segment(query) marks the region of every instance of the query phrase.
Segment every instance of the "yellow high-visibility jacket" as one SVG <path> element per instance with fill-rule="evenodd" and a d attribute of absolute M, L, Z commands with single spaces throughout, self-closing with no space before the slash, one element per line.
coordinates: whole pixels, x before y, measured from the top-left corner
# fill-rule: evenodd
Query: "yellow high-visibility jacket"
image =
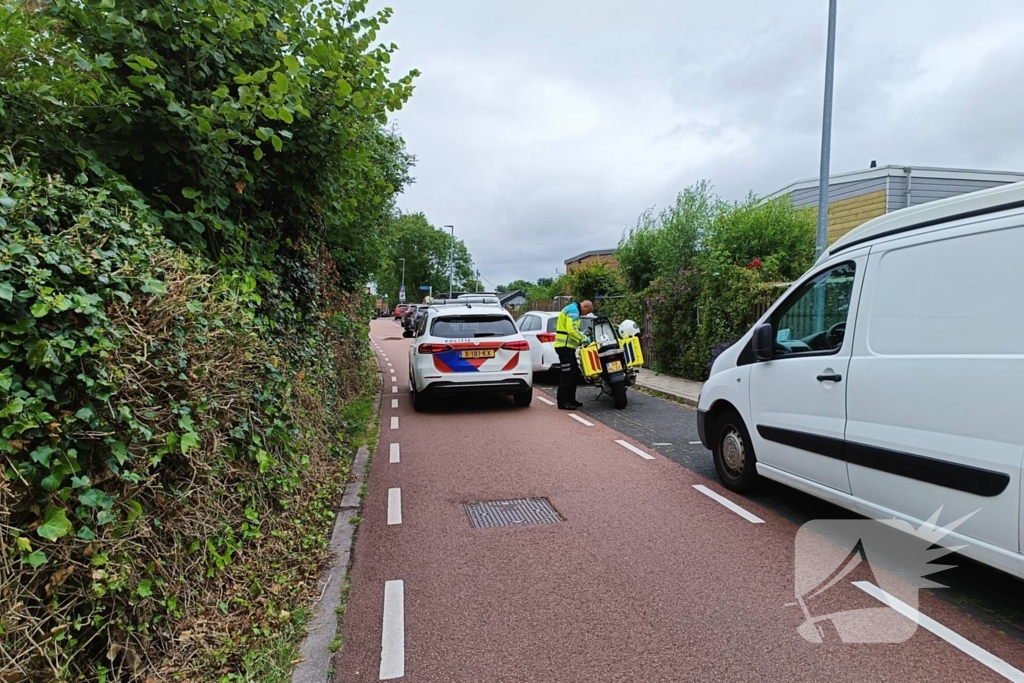
<path fill-rule="evenodd" d="M 557 320 L 554 345 L 556 348 L 563 347 L 574 349 L 578 347 L 587 338 L 579 331 L 580 319 L 580 313 L 578 305 L 574 302 L 566 306 L 559 314 Z"/>

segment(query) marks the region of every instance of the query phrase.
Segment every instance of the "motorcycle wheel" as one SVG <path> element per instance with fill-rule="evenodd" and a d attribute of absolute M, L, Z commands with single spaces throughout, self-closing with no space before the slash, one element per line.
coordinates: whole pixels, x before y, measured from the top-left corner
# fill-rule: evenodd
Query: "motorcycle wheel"
<path fill-rule="evenodd" d="M 627 388 L 625 380 L 611 384 L 611 392 L 616 410 L 617 409 L 624 409 L 627 405 L 627 396 L 626 394 Z"/>

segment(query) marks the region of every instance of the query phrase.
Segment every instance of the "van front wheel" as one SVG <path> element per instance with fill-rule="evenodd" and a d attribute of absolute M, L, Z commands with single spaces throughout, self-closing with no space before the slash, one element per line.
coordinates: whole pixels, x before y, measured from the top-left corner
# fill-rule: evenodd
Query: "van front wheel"
<path fill-rule="evenodd" d="M 714 463 L 720 479 L 725 487 L 733 491 L 743 493 L 755 490 L 762 479 L 756 470 L 756 459 L 747 428 L 738 414 L 731 410 L 722 414 L 716 421 L 712 445 Z"/>

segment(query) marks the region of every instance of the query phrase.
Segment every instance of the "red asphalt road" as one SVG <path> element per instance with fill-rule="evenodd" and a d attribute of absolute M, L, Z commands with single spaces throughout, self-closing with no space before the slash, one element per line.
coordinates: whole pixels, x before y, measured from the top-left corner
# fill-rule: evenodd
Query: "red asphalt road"
<path fill-rule="evenodd" d="M 385 381 L 380 438 L 373 460 L 352 573 L 352 586 L 343 625 L 344 645 L 334 660 L 337 682 L 379 680 L 384 581 L 405 581 L 405 682 L 490 681 L 885 681 L 1001 681 L 1005 679 L 922 628 L 901 644 L 843 644 L 832 631 L 823 644 L 809 644 L 796 632 L 804 616 L 794 602 L 794 543 L 797 525 L 660 456 L 647 461 L 614 442 L 625 437 L 600 424 L 588 428 L 539 400 L 522 410 L 500 401 L 482 401 L 425 414 L 414 413 L 408 399 L 408 342 L 392 322 L 379 319 L 371 327 Z M 566 522 L 513 528 L 478 529 L 471 526 L 463 502 L 546 496 Z M 922 594 L 919 610 L 1019 669 L 1024 669 L 1024 653 L 1017 642 L 927 594 Z M 881 605 L 847 582 L 829 591 L 826 611 Z M 691 487 L 703 483 L 766 521 L 753 525 Z M 387 525 L 388 488 L 401 487 L 403 523 Z M 399 393 L 393 394 L 385 354 L 395 368 Z M 400 443 L 401 463 L 388 463 L 392 442 Z M 400 418 L 399 430 L 388 429 L 394 415 Z"/>

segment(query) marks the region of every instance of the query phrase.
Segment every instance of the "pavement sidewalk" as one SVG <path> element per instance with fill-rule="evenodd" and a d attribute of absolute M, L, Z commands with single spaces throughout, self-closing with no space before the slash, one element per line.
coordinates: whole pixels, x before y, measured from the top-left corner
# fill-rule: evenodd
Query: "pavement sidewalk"
<path fill-rule="evenodd" d="M 643 368 L 637 376 L 636 386 L 637 386 L 675 398 L 688 405 L 696 407 L 702 386 L 702 382 L 680 378 L 669 375 L 657 373 Z"/>

